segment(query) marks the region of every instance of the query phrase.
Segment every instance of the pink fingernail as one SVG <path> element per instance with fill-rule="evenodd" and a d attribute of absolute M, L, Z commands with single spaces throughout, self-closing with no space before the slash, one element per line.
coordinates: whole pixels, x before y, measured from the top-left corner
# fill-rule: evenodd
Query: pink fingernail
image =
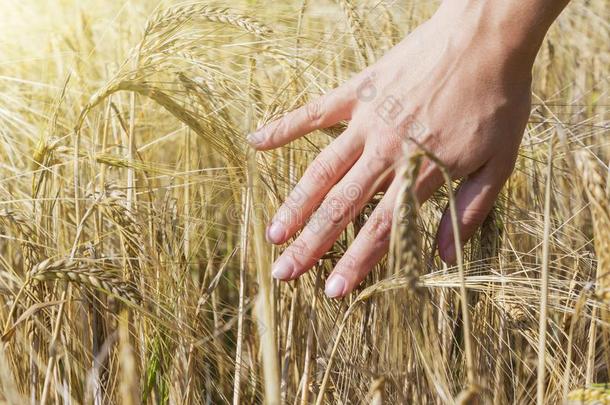
<path fill-rule="evenodd" d="M 281 256 L 275 263 L 273 266 L 272 274 L 273 278 L 281 280 L 287 280 L 291 279 L 294 269 L 294 267 L 291 260 L 285 257 Z"/>
<path fill-rule="evenodd" d="M 284 225 L 277 221 L 273 221 L 267 229 L 266 238 L 269 243 L 278 244 L 282 243 L 284 240 L 286 231 Z"/>
<path fill-rule="evenodd" d="M 344 292 L 346 284 L 344 277 L 338 274 L 333 274 L 327 281 L 325 288 L 325 294 L 330 298 L 336 298 L 342 296 Z"/>
<path fill-rule="evenodd" d="M 252 146 L 257 146 L 261 144 L 264 139 L 264 137 L 262 133 L 258 131 L 256 132 L 250 133 L 246 138 L 247 142 Z"/>

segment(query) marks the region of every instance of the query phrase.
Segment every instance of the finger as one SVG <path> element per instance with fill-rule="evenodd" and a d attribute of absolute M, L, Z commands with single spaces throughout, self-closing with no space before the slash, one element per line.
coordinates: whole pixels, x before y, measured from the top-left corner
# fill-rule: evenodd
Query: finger
<path fill-rule="evenodd" d="M 414 187 L 416 196 L 420 204 L 428 200 L 437 189 L 445 182 L 442 173 L 433 162 L 426 158 L 422 161 Z M 396 168 L 400 173 L 400 160 L 396 161 L 395 158 L 387 156 L 377 148 L 369 148 L 370 159 L 369 168 L 374 165 L 382 166 L 378 169 L 382 170 L 385 168 L 383 175 L 377 179 L 374 185 L 374 189 L 378 192 L 386 192 L 393 183 L 396 176 Z"/>
<path fill-rule="evenodd" d="M 383 166 L 371 162 L 370 157 L 365 153 L 347 174 L 328 195 L 320 207 L 312 216 L 310 220 L 294 243 L 286 249 L 274 265 L 273 276 L 278 279 L 289 280 L 296 278 L 311 268 L 333 244 L 339 235 L 373 195 L 375 183 L 383 172 Z"/>
<path fill-rule="evenodd" d="M 247 137 L 248 142 L 257 150 L 264 150 L 273 149 L 284 145 L 315 130 L 332 126 L 342 120 L 346 120 L 351 117 L 352 103 L 354 95 L 351 82 L 349 82 L 287 114 L 283 117 L 264 126 Z"/>
<path fill-rule="evenodd" d="M 422 204 L 430 198 L 444 183 L 444 178 L 442 173 L 438 166 L 428 159 L 424 159 L 421 165 L 417 179 L 415 183 L 415 187 L 414 192 L 419 204 Z"/>
<path fill-rule="evenodd" d="M 328 297 L 333 298 L 343 297 L 359 285 L 370 271 L 382 258 L 388 250 L 391 230 L 392 226 L 393 210 L 401 182 L 396 180 L 391 184 L 386 193 L 377 206 L 346 252 L 339 261 L 326 282 L 325 293 Z"/>
<path fill-rule="evenodd" d="M 490 162 L 464 180 L 457 192 L 455 198 L 456 211 L 460 236 L 460 244 L 461 248 L 470 239 L 485 219 L 492 208 L 498 195 L 510 172 Z M 441 259 L 448 264 L 456 264 L 456 254 L 453 229 L 449 207 L 444 213 L 439 226 L 437 238 Z"/>
<path fill-rule="evenodd" d="M 362 138 L 354 136 L 348 131 L 337 138 L 319 154 L 307 169 L 301 179 L 278 210 L 267 229 L 266 237 L 269 243 L 282 244 L 294 234 L 300 228 L 329 191 L 346 173 L 362 153 L 363 145 Z"/>
<path fill-rule="evenodd" d="M 339 261 L 326 283 L 325 294 L 332 298 L 341 298 L 356 288 L 388 251 L 394 210 L 402 182 L 401 178 L 397 178 L 392 183 L 384 196 L 345 254 Z M 424 164 L 415 185 L 415 194 L 420 203 L 426 201 L 443 183 L 442 173 L 432 164 Z"/>

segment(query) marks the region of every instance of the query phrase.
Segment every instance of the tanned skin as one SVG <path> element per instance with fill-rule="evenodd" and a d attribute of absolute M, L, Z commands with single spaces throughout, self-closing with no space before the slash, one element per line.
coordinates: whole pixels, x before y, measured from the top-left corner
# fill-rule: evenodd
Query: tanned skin
<path fill-rule="evenodd" d="M 343 297 L 355 288 L 387 252 L 394 208 L 401 181 L 395 177 L 404 156 L 403 146 L 407 135 L 414 138 L 441 160 L 454 179 L 464 179 L 455 197 L 462 244 L 471 237 L 490 211 L 501 189 L 513 170 L 518 150 L 530 112 L 532 67 L 547 30 L 569 1 L 565 0 L 445 0 L 431 18 L 416 29 L 378 61 L 347 82 L 316 100 L 259 129 L 247 138 L 256 150 L 268 150 L 283 146 L 315 130 L 332 126 L 342 120 L 349 121 L 348 128 L 318 155 L 273 218 L 266 232 L 269 243 L 284 244 L 301 229 L 295 241 L 286 248 L 273 266 L 273 277 L 283 280 L 294 280 L 307 271 L 329 250 L 340 234 L 376 192 L 385 191 L 384 196 L 326 282 L 326 295 L 335 298 Z M 439 167 L 425 160 L 414 188 L 418 199 L 423 204 L 444 182 Z M 451 222 L 447 211 L 440 222 L 437 235 L 440 257 L 450 265 L 456 260 Z"/>

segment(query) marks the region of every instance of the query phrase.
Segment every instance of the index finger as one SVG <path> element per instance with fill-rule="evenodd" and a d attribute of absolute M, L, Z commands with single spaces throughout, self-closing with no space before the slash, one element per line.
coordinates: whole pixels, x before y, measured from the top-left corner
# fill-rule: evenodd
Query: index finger
<path fill-rule="evenodd" d="M 353 96 L 352 86 L 349 82 L 312 101 L 287 114 L 283 117 L 264 126 L 247 137 L 248 142 L 257 150 L 267 150 L 277 148 L 313 131 L 334 125 L 340 121 L 351 118 Z"/>

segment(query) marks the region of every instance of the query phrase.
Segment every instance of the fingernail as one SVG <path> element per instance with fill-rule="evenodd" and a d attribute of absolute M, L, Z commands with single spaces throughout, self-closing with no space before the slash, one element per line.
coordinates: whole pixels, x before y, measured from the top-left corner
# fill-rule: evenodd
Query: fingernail
<path fill-rule="evenodd" d="M 263 136 L 262 133 L 261 133 L 257 131 L 257 132 L 250 133 L 246 138 L 247 142 L 252 146 L 257 146 L 261 144 L 263 140 Z"/>
<path fill-rule="evenodd" d="M 281 280 L 289 280 L 292 276 L 294 269 L 292 262 L 287 258 L 282 256 L 274 263 L 272 273 L 273 278 Z"/>
<path fill-rule="evenodd" d="M 267 229 L 266 236 L 267 242 L 275 244 L 279 244 L 283 242 L 285 237 L 285 228 L 283 224 L 277 221 L 273 221 Z"/>
<path fill-rule="evenodd" d="M 342 296 L 344 292 L 346 284 L 344 277 L 338 274 L 334 274 L 328 279 L 325 288 L 325 294 L 330 298 L 334 298 Z"/>

